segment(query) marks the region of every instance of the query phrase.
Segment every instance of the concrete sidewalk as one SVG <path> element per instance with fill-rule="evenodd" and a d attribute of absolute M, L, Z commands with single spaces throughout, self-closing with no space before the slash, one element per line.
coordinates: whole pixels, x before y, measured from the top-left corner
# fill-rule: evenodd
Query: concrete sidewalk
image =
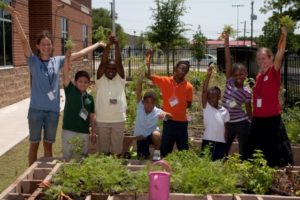
<path fill-rule="evenodd" d="M 1 156 L 29 135 L 29 132 L 27 116 L 28 112 L 30 99 L 28 98 L 19 102 L 0 109 L 0 156 Z M 61 104 L 60 102 L 61 111 L 63 110 L 65 101 L 64 91 L 60 89 L 61 95 Z"/>

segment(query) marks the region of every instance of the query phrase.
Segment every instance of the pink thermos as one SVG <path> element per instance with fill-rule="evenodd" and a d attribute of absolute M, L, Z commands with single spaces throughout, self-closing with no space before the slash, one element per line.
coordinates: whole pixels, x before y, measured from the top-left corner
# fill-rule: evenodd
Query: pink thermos
<path fill-rule="evenodd" d="M 148 173 L 149 179 L 149 200 L 170 200 L 169 194 L 170 192 L 170 174 L 171 168 L 167 162 L 163 160 L 161 160 L 156 162 L 155 162 L 150 165 Z M 159 165 L 166 171 L 151 171 L 151 165 Z"/>

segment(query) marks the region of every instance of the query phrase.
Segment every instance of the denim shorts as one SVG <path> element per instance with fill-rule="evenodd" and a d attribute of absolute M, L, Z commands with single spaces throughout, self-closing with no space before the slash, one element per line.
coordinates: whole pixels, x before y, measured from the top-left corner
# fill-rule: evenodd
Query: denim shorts
<path fill-rule="evenodd" d="M 39 143 L 41 139 L 42 132 L 42 128 L 44 131 L 43 140 L 48 143 L 54 143 L 55 141 L 58 122 L 59 116 L 59 112 L 47 111 L 46 111 L 30 108 L 28 113 L 29 133 L 29 141 L 32 143 Z"/>

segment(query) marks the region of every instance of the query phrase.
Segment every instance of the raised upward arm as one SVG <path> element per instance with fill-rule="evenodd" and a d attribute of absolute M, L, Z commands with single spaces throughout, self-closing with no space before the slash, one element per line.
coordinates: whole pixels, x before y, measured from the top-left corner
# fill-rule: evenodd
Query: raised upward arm
<path fill-rule="evenodd" d="M 70 70 L 70 66 L 71 62 L 70 61 L 71 51 L 69 50 L 67 50 L 65 56 L 65 58 L 63 68 L 63 83 L 64 87 L 67 87 L 70 83 L 71 79 L 69 74 Z"/>
<path fill-rule="evenodd" d="M 124 69 L 122 62 L 121 51 L 118 40 L 117 40 L 115 36 L 113 36 L 113 41 L 115 45 L 115 60 L 116 64 L 117 72 L 118 73 L 120 77 L 124 79 L 125 78 L 125 74 Z"/>
<path fill-rule="evenodd" d="M 105 44 L 102 42 L 98 42 L 81 50 L 77 52 L 72 53 L 71 56 L 71 61 L 76 59 L 82 57 L 90 52 L 94 51 L 96 49 L 101 46 L 104 47 L 105 47 Z"/>
<path fill-rule="evenodd" d="M 274 63 L 275 69 L 276 71 L 280 70 L 282 66 L 282 62 L 286 46 L 287 32 L 287 28 L 285 27 L 281 27 L 281 32 L 280 37 L 278 43 L 278 48 L 277 52 L 275 56 Z"/>
<path fill-rule="evenodd" d="M 231 69 L 232 71 L 231 67 L 232 63 L 231 62 L 231 54 L 229 46 L 229 36 L 227 32 L 223 32 L 222 35 L 224 39 L 225 56 L 225 65 L 226 79 L 229 79 L 231 76 Z"/>
<path fill-rule="evenodd" d="M 213 67 L 212 68 L 211 64 L 207 70 L 207 74 L 203 85 L 202 96 L 202 107 L 205 108 L 207 103 L 207 92 L 210 78 L 212 73 Z"/>
<path fill-rule="evenodd" d="M 150 68 L 151 62 L 151 52 L 152 54 L 151 49 L 148 49 L 146 53 L 146 64 L 147 68 L 145 76 L 147 76 L 145 77 L 151 80 L 151 72 Z"/>
<path fill-rule="evenodd" d="M 22 46 L 24 51 L 24 55 L 28 58 L 32 53 L 32 51 L 27 37 L 26 36 L 24 31 L 22 27 L 18 17 L 19 13 L 16 12 L 14 8 L 8 5 L 6 9 L 11 15 L 13 19 L 14 23 L 15 21 L 15 26 L 17 30 L 17 32 L 21 40 Z"/>

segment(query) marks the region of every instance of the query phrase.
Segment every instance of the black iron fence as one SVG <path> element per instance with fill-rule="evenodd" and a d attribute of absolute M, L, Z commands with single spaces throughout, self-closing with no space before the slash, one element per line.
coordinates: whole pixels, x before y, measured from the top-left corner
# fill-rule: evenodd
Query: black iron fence
<path fill-rule="evenodd" d="M 284 68 L 282 73 L 283 84 L 285 92 L 284 94 L 285 100 L 285 104 L 289 106 L 295 105 L 298 101 L 300 104 L 300 55 L 298 54 L 294 54 L 286 53 L 285 55 L 284 64 Z"/>
<path fill-rule="evenodd" d="M 217 62 L 217 53 L 216 49 L 208 49 L 207 53 L 203 59 L 199 62 L 193 58 L 191 49 L 187 48 L 180 48 L 176 49 L 171 49 L 169 53 L 169 59 L 167 59 L 167 55 L 163 51 L 159 50 L 153 51 L 153 54 L 151 64 L 151 68 L 153 73 L 160 74 L 173 74 L 173 68 L 179 60 L 186 60 L 190 62 L 191 66 L 191 70 L 205 70 L 210 61 Z M 144 64 L 146 49 L 142 49 L 132 48 L 131 47 L 122 49 L 122 59 L 126 74 L 127 79 L 131 79 L 134 72 L 135 71 Z M 93 65 L 94 70 L 92 71 L 95 73 L 100 62 L 100 56 L 94 56 Z"/>
<path fill-rule="evenodd" d="M 224 64 L 224 51 L 219 49 L 208 49 L 207 53 L 203 59 L 199 62 L 193 58 L 191 49 L 187 48 L 178 48 L 176 49 L 171 49 L 169 55 L 169 59 L 167 59 L 167 55 L 163 52 L 159 50 L 153 52 L 151 71 L 156 74 L 163 74 L 165 75 L 173 73 L 173 69 L 177 62 L 181 60 L 186 60 L 190 62 L 191 66 L 190 70 L 202 71 L 206 71 L 207 65 L 212 61 L 217 63 L 222 68 Z M 285 104 L 289 105 L 293 105 L 297 102 L 300 102 L 300 55 L 296 54 L 290 54 L 286 53 L 285 58 L 284 67 L 282 73 L 282 79 L 284 90 Z M 128 48 L 124 48 L 122 51 L 122 59 L 127 79 L 130 80 L 136 70 L 144 64 L 146 49 Z M 233 62 L 243 62 L 247 67 L 251 77 L 255 77 L 259 69 L 258 68 L 255 61 L 255 55 L 256 49 L 242 48 L 233 48 L 232 51 Z M 94 56 L 92 67 L 92 72 L 95 76 L 98 67 L 101 61 L 100 56 Z"/>

